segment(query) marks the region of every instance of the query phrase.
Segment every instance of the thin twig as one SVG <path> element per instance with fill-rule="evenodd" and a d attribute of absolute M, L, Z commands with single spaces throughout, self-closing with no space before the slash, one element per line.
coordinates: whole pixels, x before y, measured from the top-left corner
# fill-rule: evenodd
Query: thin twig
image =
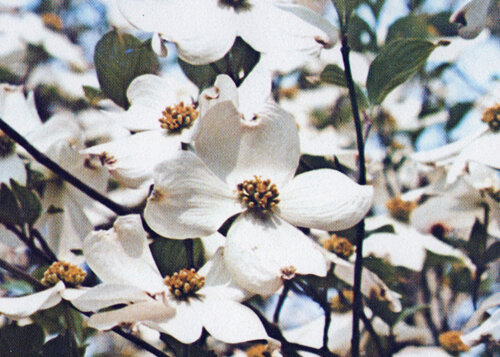
<path fill-rule="evenodd" d="M 291 286 L 290 281 L 291 280 L 285 280 L 284 283 L 283 289 L 279 297 L 273 317 L 273 323 L 277 325 L 279 321 L 279 318 L 282 307 L 287 296 Z"/>
<path fill-rule="evenodd" d="M 37 240 L 45 253 L 50 259 L 53 262 L 58 261 L 58 259 L 54 252 L 51 249 L 44 238 L 41 234 L 37 229 L 31 229 L 30 232 L 33 237 Z"/>
<path fill-rule="evenodd" d="M 31 251 L 46 262 L 48 263 L 52 263 L 53 261 L 44 251 L 39 249 L 34 243 L 33 240 L 26 236 L 22 231 L 18 230 L 15 226 L 8 224 L 4 224 L 5 227 L 16 235 Z"/>
<path fill-rule="evenodd" d="M 11 273 L 12 275 L 17 277 L 25 281 L 26 281 L 34 286 L 35 290 L 39 291 L 47 289 L 47 286 L 46 286 L 39 281 L 28 274 L 24 271 L 5 261 L 1 259 L 0 260 L 0 268 L 5 270 Z"/>
<path fill-rule="evenodd" d="M 384 357 L 384 356 L 388 355 L 384 350 L 380 338 L 377 334 L 373 326 L 371 321 L 366 315 L 364 311 L 362 311 L 360 315 L 361 319 L 363 322 L 367 330 L 375 344 L 378 353 L 380 357 Z"/>
<path fill-rule="evenodd" d="M 352 344 L 351 348 L 352 352 L 352 357 L 359 357 L 360 334 L 359 330 L 361 313 L 363 309 L 361 291 L 361 275 L 363 263 L 363 243 L 365 232 L 364 220 L 361 220 L 356 226 L 356 254 L 353 291 L 354 292 L 353 309 Z M 358 182 L 361 186 L 366 184 L 366 170 L 364 150 L 364 144 L 363 131 L 360 117 L 355 89 L 351 69 L 349 57 L 350 49 L 348 43 L 348 38 L 345 33 L 342 38 L 342 45 L 341 49 L 345 71 L 345 75 L 348 87 L 356 132 L 357 140 L 359 171 Z"/>
<path fill-rule="evenodd" d="M 42 153 L 32 145 L 21 135 L 13 128 L 0 118 L 0 129 L 13 140 L 24 148 L 28 153 L 32 155 L 35 160 L 51 170 L 63 179 L 89 196 L 102 204 L 114 212 L 119 215 L 124 215 L 134 213 L 138 213 L 134 209 L 123 206 L 115 202 L 103 195 L 74 176 L 67 171 L 58 164 Z"/>

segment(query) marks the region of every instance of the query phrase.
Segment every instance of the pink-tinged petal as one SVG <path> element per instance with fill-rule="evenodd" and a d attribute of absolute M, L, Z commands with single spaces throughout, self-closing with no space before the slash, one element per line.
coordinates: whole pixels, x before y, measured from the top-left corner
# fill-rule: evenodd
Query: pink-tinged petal
<path fill-rule="evenodd" d="M 231 188 L 236 188 L 236 185 L 256 175 L 260 176 L 264 179 L 270 179 L 279 187 L 290 180 L 294 173 L 298 164 L 300 153 L 298 134 L 295 122 L 290 114 L 281 109 L 277 104 L 269 102 L 262 106 L 254 118 L 242 118 L 237 109 L 229 101 L 214 106 L 204 117 L 200 118 L 200 132 L 195 141 L 195 151 L 211 170 L 220 178 L 228 183 Z"/>
<path fill-rule="evenodd" d="M 180 57 L 187 62 L 194 64 L 206 64 L 222 58 L 230 49 L 236 37 L 236 30 L 234 13 L 231 8 L 219 6 L 219 0 L 192 0 L 188 2 L 180 0 L 120 0 L 118 4 L 121 12 L 128 21 L 141 30 L 160 33 L 166 40 L 176 43 Z"/>
<path fill-rule="evenodd" d="M 156 168 L 154 190 L 148 200 L 144 213 L 144 217 L 148 225 L 156 232 L 165 237 L 177 239 L 182 239 L 209 235 L 213 233 L 231 216 L 241 211 L 241 207 L 235 198 L 235 194 L 227 185 L 214 175 L 196 155 L 187 151 L 180 151 L 175 159 L 165 161 Z"/>
<path fill-rule="evenodd" d="M 151 184 L 153 181 L 153 173 L 155 166 L 172 156 L 181 149 L 180 136 L 175 134 L 169 134 L 163 130 L 157 130 L 155 131 L 145 131 L 107 143 L 94 146 L 82 151 L 82 153 L 98 157 L 113 177 L 128 187 L 136 188 L 145 184 Z"/>
<path fill-rule="evenodd" d="M 159 301 L 152 299 L 148 299 L 150 300 L 130 305 L 120 309 L 94 314 L 88 320 L 88 326 L 92 327 L 99 330 L 108 330 L 123 323 L 132 323 L 130 324 L 141 323 L 154 328 L 157 324 L 168 320 L 174 317 L 176 313 L 175 309 Z"/>
<path fill-rule="evenodd" d="M 311 274 L 319 276 L 325 276 L 327 271 L 327 262 L 320 248 L 299 230 L 277 217 L 269 217 L 265 219 L 255 218 L 251 213 L 244 213 L 235 220 L 228 233 L 224 256 L 226 264 L 235 282 L 252 293 L 267 296 L 277 291 L 282 286 L 282 277 L 290 278 L 286 273 L 293 270 L 298 274 Z"/>
<path fill-rule="evenodd" d="M 304 7 L 291 4 L 276 4 L 270 1 L 254 0 L 251 4 L 251 11 L 242 11 L 238 13 L 238 34 L 257 51 L 267 54 L 279 55 L 280 52 L 287 51 L 292 56 L 297 55 L 301 57 L 304 54 L 317 57 L 322 49 L 331 47 L 335 44 L 337 37 L 335 28 L 320 15 Z"/>
<path fill-rule="evenodd" d="M 388 303 L 391 310 L 395 312 L 399 312 L 403 309 L 397 293 L 390 290 L 384 282 L 375 274 L 367 269 L 363 268 L 362 274 L 361 293 L 370 298 L 375 298 Z M 352 286 L 354 282 L 354 264 L 341 259 L 331 253 L 327 253 L 327 255 L 331 261 L 331 262 L 335 264 L 334 273 L 339 279 Z"/>
<path fill-rule="evenodd" d="M 176 311 L 175 315 L 169 319 L 158 323 L 156 326 L 149 326 L 156 329 L 157 329 L 161 332 L 168 334 L 185 344 L 193 343 L 200 338 L 202 331 L 202 320 L 193 305 L 198 304 L 202 304 L 202 302 L 191 298 L 191 301 L 185 302 L 174 301 L 172 304 Z"/>
<path fill-rule="evenodd" d="M 220 247 L 215 253 L 212 258 L 205 263 L 204 266 L 199 269 L 198 274 L 205 277 L 205 284 L 203 288 L 197 294 L 213 298 L 226 299 L 237 301 L 242 301 L 250 297 L 252 295 L 234 282 L 230 273 L 226 266 L 224 258 L 224 248 Z"/>
<path fill-rule="evenodd" d="M 228 300 L 223 300 L 211 298 L 207 298 L 200 304 L 194 305 L 202 321 L 203 325 L 210 334 L 218 340 L 227 343 L 237 343 L 254 340 L 267 339 L 269 338 L 260 320 L 254 312 L 249 308 L 234 301 Z"/>
<path fill-rule="evenodd" d="M 107 231 L 99 231 L 93 232 L 85 239 L 83 248 L 84 254 L 90 267 L 104 283 L 130 285 L 151 293 L 155 293 L 164 289 L 163 280 L 155 264 L 148 245 L 146 232 L 143 229 L 139 215 L 120 216 L 116 221 L 112 229 Z"/>
<path fill-rule="evenodd" d="M 100 284 L 86 291 L 82 294 L 72 299 L 69 299 L 76 308 L 83 311 L 97 311 L 103 308 L 119 304 L 128 304 L 142 301 L 146 301 L 150 299 L 150 296 L 144 291 L 138 288 L 128 285 L 106 284 Z"/>
<path fill-rule="evenodd" d="M 367 213 L 372 205 L 373 197 L 373 188 L 369 186 L 361 186 L 345 175 L 337 171 L 328 169 L 322 169 L 307 172 L 296 177 L 280 191 L 278 210 L 277 214 L 292 224 L 297 226 L 337 231 L 349 228 L 359 222 Z"/>
<path fill-rule="evenodd" d="M 480 32 L 485 28 L 488 9 L 490 4 L 490 0 L 472 0 L 460 8 L 450 16 L 450 23 L 458 23 L 458 28 L 459 36 L 466 39 L 472 39 L 478 36 Z"/>
<path fill-rule="evenodd" d="M 58 304 L 61 300 L 60 292 L 65 288 L 64 283 L 60 282 L 52 287 L 42 291 L 28 295 L 19 297 L 0 297 L 0 313 L 12 319 L 18 319 L 27 317 L 40 310 L 48 309 Z"/>

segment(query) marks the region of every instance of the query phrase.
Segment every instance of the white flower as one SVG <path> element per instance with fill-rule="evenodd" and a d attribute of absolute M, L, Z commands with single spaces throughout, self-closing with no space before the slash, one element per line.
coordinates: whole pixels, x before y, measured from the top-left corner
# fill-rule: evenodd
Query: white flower
<path fill-rule="evenodd" d="M 213 91 L 219 94 L 199 121 L 199 132 L 194 141 L 194 148 L 197 154 L 187 151 L 178 152 L 176 158 L 163 162 L 156 169 L 154 190 L 148 201 L 144 215 L 149 226 L 162 236 L 180 239 L 213 234 L 231 216 L 243 212 L 235 221 L 228 232 L 225 255 L 226 261 L 236 281 L 255 293 L 266 295 L 273 293 L 281 284 L 282 271 L 292 267 L 300 274 L 326 275 L 326 265 L 320 251 L 299 231 L 291 225 L 328 230 L 341 230 L 352 226 L 362 219 L 370 207 L 373 193 L 371 187 L 358 185 L 341 173 L 333 170 L 318 170 L 293 177 L 299 161 L 299 144 L 296 126 L 291 116 L 270 100 L 256 107 L 258 111 L 241 114 L 238 109 L 246 107 L 243 96 L 238 106 L 238 93 L 234 84 L 227 76 L 219 76 L 215 88 L 204 93 L 201 97 L 208 101 Z M 262 196 L 253 195 L 256 189 L 262 192 Z"/>
<path fill-rule="evenodd" d="M 497 308 L 495 312 L 488 318 L 477 327 L 469 332 L 461 336 L 462 341 L 468 346 L 471 347 L 484 342 L 490 341 L 499 344 L 500 342 L 500 309 Z"/>
<path fill-rule="evenodd" d="M 89 326 L 105 330 L 122 323 L 143 324 L 164 333 L 169 334 L 183 343 L 192 343 L 201 336 L 203 326 L 214 337 L 227 343 L 235 343 L 258 339 L 267 339 L 268 337 L 258 317 L 248 308 L 236 302 L 246 298 L 246 292 L 232 283 L 224 266 L 222 249 L 196 273 L 187 270 L 164 280 L 157 269 L 148 246 L 147 235 L 142 228 L 140 217 L 135 214 L 118 218 L 112 230 L 93 232 L 84 241 L 84 254 L 91 268 L 103 282 L 72 301 L 76 307 L 85 311 L 95 311 L 118 304 L 128 304 L 120 309 L 97 313 L 91 316 L 88 322 Z M 181 292 L 171 286 L 178 282 L 182 287 Z M 183 277 L 188 277 L 190 284 L 188 290 Z"/>
<path fill-rule="evenodd" d="M 485 28 L 490 0 L 472 0 L 465 4 L 452 14 L 449 22 L 458 24 L 458 31 L 460 36 L 466 39 L 472 39 L 478 36 L 480 32 Z"/>
<path fill-rule="evenodd" d="M 148 188 L 152 181 L 153 170 L 156 165 L 171 156 L 181 148 L 181 142 L 190 142 L 190 136 L 199 112 L 190 105 L 191 99 L 188 92 L 194 93 L 193 89 L 182 93 L 178 84 L 168 78 L 147 74 L 135 78 L 128 87 L 127 96 L 131 104 L 128 110 L 120 113 L 108 113 L 108 115 L 114 117 L 116 122 L 130 130 L 141 132 L 86 149 L 82 153 L 88 154 L 99 157 L 102 163 L 117 180 L 129 187 L 136 188 L 140 186 Z M 179 124 L 178 128 L 168 128 L 169 124 Z M 173 115 L 176 111 L 181 115 L 177 117 Z"/>
<path fill-rule="evenodd" d="M 452 356 L 439 347 L 420 347 L 410 346 L 405 348 L 392 355 L 395 357 L 419 357 L 423 356 L 434 357 L 450 357 Z"/>
<path fill-rule="evenodd" d="M 289 67 L 300 66 L 312 56 L 318 56 L 323 47 L 332 47 L 336 40 L 336 33 L 332 25 L 321 16 L 306 8 L 291 4 L 280 4 L 267 0 L 246 0 L 237 2 L 225 0 L 192 0 L 188 1 L 168 0 L 121 0 L 118 5 L 123 14 L 130 22 L 141 30 L 160 33 L 163 38 L 176 44 L 181 58 L 189 63 L 198 64 L 206 64 L 222 58 L 231 48 L 236 37 L 239 36 L 253 48 L 271 58 L 275 64 Z"/>

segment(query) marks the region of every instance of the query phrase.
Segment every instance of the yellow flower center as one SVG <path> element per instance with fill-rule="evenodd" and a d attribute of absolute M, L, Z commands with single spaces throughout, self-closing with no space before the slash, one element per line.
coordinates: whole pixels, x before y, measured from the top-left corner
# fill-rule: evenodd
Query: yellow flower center
<path fill-rule="evenodd" d="M 281 279 L 284 280 L 290 280 L 294 278 L 296 274 L 296 268 L 293 266 L 288 266 L 290 267 L 285 267 L 280 269 L 281 275 Z"/>
<path fill-rule="evenodd" d="M 197 274 L 195 269 L 182 269 L 181 271 L 170 276 L 165 277 L 164 282 L 169 288 L 170 291 L 174 297 L 180 300 L 185 300 L 196 295 L 196 292 L 200 290 L 204 286 L 205 282 L 205 278 Z"/>
<path fill-rule="evenodd" d="M 237 191 L 240 202 L 249 210 L 265 215 L 274 211 L 276 208 L 279 201 L 278 197 L 279 193 L 274 183 L 273 185 L 269 179 L 263 181 L 259 176 L 254 176 L 254 179 L 246 180 L 244 182 L 237 185 Z"/>
<path fill-rule="evenodd" d="M 330 305 L 331 309 L 333 312 L 344 313 L 350 310 L 351 310 L 352 304 L 353 304 L 354 294 L 352 290 L 344 289 L 343 288 L 342 292 L 335 296 L 330 300 Z"/>
<path fill-rule="evenodd" d="M 350 257 L 354 252 L 355 249 L 352 243 L 347 239 L 343 237 L 338 236 L 334 233 L 330 238 L 323 241 L 322 242 L 323 247 L 327 250 L 336 254 L 341 257 L 346 258 Z"/>
<path fill-rule="evenodd" d="M 162 116 L 159 120 L 161 128 L 167 130 L 171 133 L 177 133 L 182 131 L 182 129 L 191 127 L 193 123 L 198 117 L 199 113 L 193 105 L 184 105 L 184 102 L 180 102 L 178 105 L 169 106 L 162 112 Z"/>
<path fill-rule="evenodd" d="M 263 344 L 258 344 L 250 347 L 245 351 L 247 357 L 270 357 L 271 355 L 267 345 Z"/>
<path fill-rule="evenodd" d="M 500 104 L 497 104 L 492 107 L 488 108 L 483 114 L 482 119 L 483 122 L 487 123 L 492 131 L 496 132 L 500 130 Z"/>
<path fill-rule="evenodd" d="M 8 136 L 2 131 L 0 129 L 0 158 L 5 157 L 13 153 L 14 151 L 15 146 L 15 142 Z"/>
<path fill-rule="evenodd" d="M 411 213 L 413 209 L 417 207 L 417 203 L 415 202 L 402 200 L 400 197 L 395 197 L 386 202 L 386 206 L 390 213 L 392 217 L 400 221 L 404 222 L 408 222 Z"/>
<path fill-rule="evenodd" d="M 442 347 L 446 350 L 452 353 L 463 352 L 469 351 L 469 347 L 462 341 L 461 336 L 462 335 L 460 331 L 449 331 L 442 333 L 439 337 L 439 341 Z"/>
<path fill-rule="evenodd" d="M 62 281 L 72 286 L 77 286 L 83 283 L 87 274 L 87 273 L 77 266 L 67 262 L 59 261 L 55 262 L 45 271 L 44 276 L 41 281 L 43 284 L 52 286 L 56 284 L 60 281 Z"/>

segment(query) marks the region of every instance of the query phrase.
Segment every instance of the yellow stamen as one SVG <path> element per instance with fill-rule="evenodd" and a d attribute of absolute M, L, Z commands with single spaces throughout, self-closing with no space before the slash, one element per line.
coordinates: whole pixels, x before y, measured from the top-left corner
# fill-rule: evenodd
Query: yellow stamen
<path fill-rule="evenodd" d="M 485 110 L 482 117 L 482 121 L 488 124 L 491 130 L 496 132 L 496 131 L 500 130 L 500 104 L 497 104 Z"/>
<path fill-rule="evenodd" d="M 322 244 L 325 249 L 334 253 L 341 257 L 346 258 L 350 257 L 354 253 L 355 249 L 351 242 L 347 239 L 334 234 L 328 239 L 322 241 Z"/>
<path fill-rule="evenodd" d="M 165 285 L 169 286 L 170 291 L 174 297 L 180 300 L 186 300 L 187 298 L 195 296 L 197 291 L 203 287 L 205 283 L 205 278 L 197 274 L 195 269 L 182 269 L 181 271 L 170 276 L 165 277 L 164 281 Z"/>
<path fill-rule="evenodd" d="M 45 271 L 44 276 L 41 281 L 43 284 L 52 286 L 56 284 L 60 281 L 62 281 L 72 286 L 77 286 L 83 283 L 87 274 L 87 273 L 77 266 L 67 262 L 59 261 L 55 262 Z"/>
<path fill-rule="evenodd" d="M 442 333 L 439 337 L 439 341 L 442 347 L 449 352 L 453 353 L 464 352 L 469 351 L 469 347 L 462 341 L 461 337 L 462 333 L 459 331 L 449 331 Z"/>
<path fill-rule="evenodd" d="M 258 344 L 250 347 L 245 351 L 247 357 L 268 357 L 270 356 L 270 352 L 267 345 L 263 344 Z"/>
<path fill-rule="evenodd" d="M 278 197 L 279 193 L 274 183 L 273 185 L 269 179 L 263 181 L 259 176 L 254 176 L 254 179 L 246 180 L 242 183 L 237 185 L 238 197 L 241 203 L 248 209 L 261 214 L 267 214 L 273 212 L 276 208 L 279 201 Z"/>
<path fill-rule="evenodd" d="M 333 312 L 344 313 L 351 310 L 352 304 L 353 304 L 354 294 L 352 290 L 344 289 L 342 292 L 335 296 L 330 300 L 330 305 L 331 309 Z"/>
<path fill-rule="evenodd" d="M 418 207 L 416 202 L 402 200 L 400 196 L 393 198 L 386 202 L 386 206 L 391 216 L 400 221 L 404 222 L 408 222 L 411 213 L 414 208 Z"/>
<path fill-rule="evenodd" d="M 179 132 L 186 128 L 190 128 L 195 120 L 198 118 L 199 112 L 195 109 L 193 105 L 185 105 L 182 101 L 179 104 L 172 106 L 167 107 L 162 113 L 162 116 L 159 120 L 161 128 L 167 130 L 171 133 Z"/>

